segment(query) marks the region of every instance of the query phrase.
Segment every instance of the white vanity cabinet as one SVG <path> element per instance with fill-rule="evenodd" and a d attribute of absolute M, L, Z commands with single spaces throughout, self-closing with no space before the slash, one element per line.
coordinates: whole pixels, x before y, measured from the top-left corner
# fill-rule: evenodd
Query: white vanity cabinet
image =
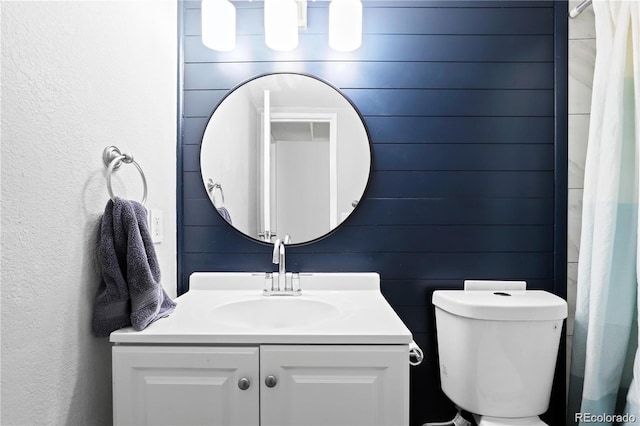
<path fill-rule="evenodd" d="M 361 426 L 390 426 L 409 425 L 409 380 L 408 347 L 399 345 L 375 345 L 367 346 L 343 345 L 315 346 L 311 345 L 289 346 L 261 346 L 260 353 L 261 384 L 260 401 L 262 426 Z M 266 381 L 269 376 L 274 376 L 278 380 L 274 387 L 268 387 Z"/>
<path fill-rule="evenodd" d="M 109 338 L 113 345 L 113 381 L 114 421 L 115 425 L 310 426 L 409 426 L 409 349 L 412 339 L 411 333 L 381 294 L 379 276 L 375 273 L 304 273 L 299 276 L 302 295 L 264 297 L 263 288 L 270 282 L 264 273 L 203 273 L 191 274 L 189 291 L 178 298 L 176 310 L 169 316 L 154 322 L 142 331 L 125 328 L 112 332 Z"/>
<path fill-rule="evenodd" d="M 198 346 L 140 346 L 116 345 L 113 350 L 114 425 L 190 425 L 335 426 L 408 425 L 409 405 L 409 370 L 407 345 L 263 345 L 248 347 Z"/>
<path fill-rule="evenodd" d="M 257 385 L 259 368 L 259 347 L 195 347 L 151 346 L 127 346 L 117 345 L 112 348 L 114 420 L 114 425 L 213 425 L 246 426 L 259 424 L 259 389 Z M 243 391 L 238 384 L 243 379 L 249 380 L 250 386 Z"/>

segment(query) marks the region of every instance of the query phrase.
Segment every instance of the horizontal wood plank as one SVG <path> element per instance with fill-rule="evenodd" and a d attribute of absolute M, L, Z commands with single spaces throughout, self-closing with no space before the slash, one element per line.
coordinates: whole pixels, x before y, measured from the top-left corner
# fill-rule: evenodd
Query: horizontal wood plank
<path fill-rule="evenodd" d="M 364 118 L 372 143 L 427 143 L 431 142 L 442 143 L 553 143 L 553 117 L 441 117 L 405 116 L 366 116 Z"/>
<path fill-rule="evenodd" d="M 519 279 L 523 280 L 552 278 L 553 253 L 507 253 L 503 252 L 487 253 L 371 253 L 364 255 L 357 253 L 299 253 L 293 247 L 288 250 L 287 263 L 290 270 L 301 272 L 377 272 L 386 279 L 466 279 L 470 277 L 477 279 Z M 240 256 L 233 253 L 219 253 L 214 256 L 206 253 L 184 254 L 185 271 L 222 271 L 257 272 L 274 270 L 270 255 L 265 256 L 264 253 L 245 253 Z"/>
<path fill-rule="evenodd" d="M 376 161 L 376 170 L 387 171 L 524 171 L 548 171 L 553 170 L 553 145 L 549 144 L 374 144 L 372 148 Z M 188 172 L 200 172 L 200 145 L 184 145 L 183 150 L 183 171 Z"/>
<path fill-rule="evenodd" d="M 300 61 L 283 63 L 268 62 L 249 66 L 245 62 L 201 63 L 189 63 L 184 66 L 185 90 L 229 90 L 261 73 L 279 72 L 285 67 L 291 72 L 295 72 L 314 75 L 339 88 L 422 88 L 445 89 L 553 89 L 553 62 L 530 63 L 476 62 L 439 62 L 335 61 L 330 68 L 325 63 Z"/>
<path fill-rule="evenodd" d="M 531 197 L 553 197 L 553 172 L 549 171 L 414 171 L 377 171 L 376 158 L 374 156 L 374 171 L 371 177 L 367 194 L 368 198 L 472 198 L 485 198 L 498 197 L 502 198 Z"/>
<path fill-rule="evenodd" d="M 382 225 L 376 227 L 374 232 L 367 226 L 343 226 L 327 237 L 313 244 L 294 247 L 295 251 L 301 253 L 327 253 L 336 252 L 337 246 L 340 253 L 406 252 L 548 252 L 553 251 L 552 225 L 534 225 L 530 226 L 502 225 L 479 226 L 475 225 L 414 225 Z M 185 253 L 244 253 L 246 249 L 246 238 L 236 232 L 229 232 L 221 226 L 184 226 L 185 243 L 184 247 Z M 270 252 L 270 248 L 265 248 L 264 253 Z"/>
<path fill-rule="evenodd" d="M 353 52 L 338 52 L 329 48 L 326 34 L 300 34 L 298 47 L 289 52 L 275 52 L 264 44 L 264 35 L 238 35 L 236 42 L 236 48 L 229 52 L 214 51 L 203 45 L 200 36 L 187 36 L 184 40 L 184 63 L 205 62 L 246 62 L 248 67 L 259 67 L 260 62 L 269 61 L 287 63 L 303 61 L 325 61 L 329 63 L 336 61 L 429 61 L 452 62 L 553 62 L 553 35 L 425 35 L 363 34 L 361 47 Z M 285 65 L 276 71 L 291 71 Z"/>
<path fill-rule="evenodd" d="M 466 34 L 475 35 L 488 34 L 492 35 L 501 34 L 505 35 L 526 34 L 553 34 L 553 7 L 495 8 L 485 8 L 439 7 L 413 7 L 408 14 L 406 8 L 394 7 L 364 7 L 363 12 L 363 34 Z M 252 6 L 236 7 L 237 23 L 236 33 L 242 35 L 255 34 L 264 34 L 262 2 L 253 2 Z M 307 34 L 325 34 L 328 26 L 328 2 L 314 4 L 309 1 L 307 9 L 307 27 L 300 32 Z M 199 7 L 185 10 L 185 36 L 199 36 L 201 32 L 201 16 Z"/>
<path fill-rule="evenodd" d="M 518 143 L 546 143 L 553 144 L 553 117 L 434 117 L 414 116 L 410 117 L 402 116 L 365 116 L 364 120 L 372 143 L 483 143 L 490 144 L 505 143 L 509 144 Z M 185 118 L 184 128 L 183 145 L 200 144 L 208 121 L 208 117 Z"/>
<path fill-rule="evenodd" d="M 361 200 L 359 206 L 347 219 L 343 226 L 367 226 L 373 236 L 378 226 L 391 225 L 475 225 L 479 226 L 492 225 L 553 225 L 553 198 L 424 198 L 402 199 L 391 198 L 375 199 L 366 198 Z M 206 196 L 198 198 L 184 199 L 184 226 L 222 226 L 221 232 L 230 227 L 215 210 Z M 201 192 L 205 195 L 204 185 L 200 181 Z M 337 245 L 336 250 L 341 248 Z"/>
<path fill-rule="evenodd" d="M 470 116 L 481 117 L 504 116 L 553 117 L 553 90 L 463 90 L 437 89 L 343 89 L 344 95 L 351 100 L 363 116 Z M 209 117 L 227 93 L 225 90 L 196 90 L 184 92 L 184 117 Z"/>
<path fill-rule="evenodd" d="M 553 170 L 553 144 L 373 144 L 373 154 L 376 159 L 376 170 L 401 171 L 427 171 L 431 170 L 448 171 L 549 171 Z"/>

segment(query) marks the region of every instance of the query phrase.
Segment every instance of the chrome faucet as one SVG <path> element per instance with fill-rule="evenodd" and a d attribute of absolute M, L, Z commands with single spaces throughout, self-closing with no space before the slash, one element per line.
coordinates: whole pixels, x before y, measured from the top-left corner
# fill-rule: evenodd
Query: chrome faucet
<path fill-rule="evenodd" d="M 300 295 L 299 279 L 299 275 L 290 272 L 286 272 L 285 249 L 285 244 L 289 243 L 291 238 L 287 234 L 283 240 L 278 238 L 274 243 L 272 258 L 272 262 L 279 265 L 278 271 L 267 275 L 267 280 L 263 295 Z"/>
<path fill-rule="evenodd" d="M 285 257 L 285 242 L 278 238 L 275 242 L 273 251 L 272 262 L 279 265 L 278 276 L 278 285 L 279 289 L 283 289 L 285 287 L 281 284 L 286 274 Z"/>

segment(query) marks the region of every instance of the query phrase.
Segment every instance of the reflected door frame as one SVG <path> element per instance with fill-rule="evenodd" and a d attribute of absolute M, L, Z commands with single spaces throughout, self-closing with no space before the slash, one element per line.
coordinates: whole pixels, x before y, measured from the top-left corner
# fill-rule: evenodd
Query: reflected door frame
<path fill-rule="evenodd" d="M 292 111 L 282 108 L 269 108 L 268 112 L 262 111 L 260 120 L 261 124 L 259 143 L 259 148 L 260 155 L 259 162 L 262 166 L 258 175 L 258 188 L 265 187 L 265 176 L 269 176 L 267 182 L 272 182 L 273 171 L 264 169 L 272 164 L 270 150 L 266 149 L 265 140 L 269 132 L 269 144 L 273 143 L 270 134 L 271 122 L 296 122 L 329 123 L 329 229 L 334 229 L 338 223 L 337 145 L 337 113 L 312 111 L 304 112 Z M 262 198 L 259 204 L 259 216 L 262 229 L 265 216 L 271 218 L 271 223 L 268 241 L 273 240 L 277 237 L 284 239 L 284 235 L 279 236 L 273 220 L 274 216 L 272 207 L 275 203 L 276 192 L 274 187 L 270 185 L 269 200 Z M 265 162 L 265 156 L 270 158 Z"/>

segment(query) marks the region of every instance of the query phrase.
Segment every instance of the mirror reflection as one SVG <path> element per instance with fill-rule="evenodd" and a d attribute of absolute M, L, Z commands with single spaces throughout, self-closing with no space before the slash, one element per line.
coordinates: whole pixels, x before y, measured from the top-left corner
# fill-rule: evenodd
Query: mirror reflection
<path fill-rule="evenodd" d="M 361 117 L 352 105 L 338 90 L 314 77 L 299 74 L 281 73 L 257 77 L 239 86 L 224 98 L 211 115 L 203 136 L 200 159 L 202 177 L 211 201 L 225 220 L 245 235 L 261 241 L 272 242 L 277 238 L 290 238 L 290 243 L 304 243 L 318 238 L 333 230 L 351 214 L 365 190 L 371 167 L 371 153 L 367 133 Z"/>

